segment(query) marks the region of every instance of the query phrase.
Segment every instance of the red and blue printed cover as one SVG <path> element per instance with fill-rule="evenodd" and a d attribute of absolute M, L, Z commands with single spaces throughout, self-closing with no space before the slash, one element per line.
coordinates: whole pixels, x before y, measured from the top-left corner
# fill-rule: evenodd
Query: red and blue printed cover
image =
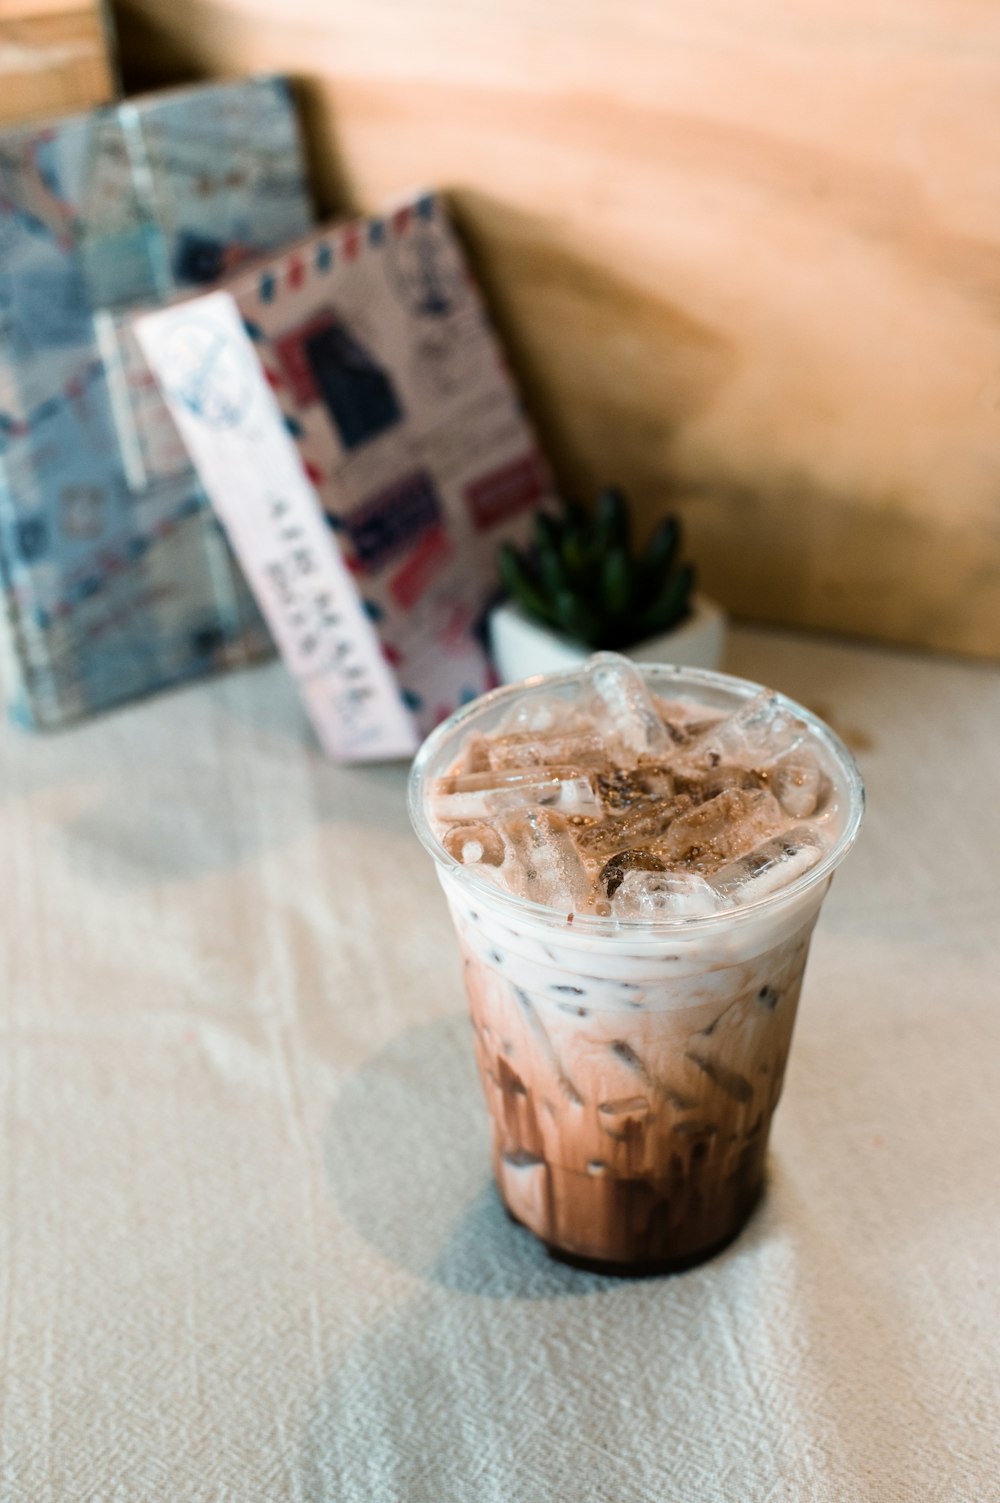
<path fill-rule="evenodd" d="M 483 642 L 482 621 L 497 589 L 496 554 L 502 541 L 525 541 L 535 510 L 553 500 L 551 479 L 466 259 L 438 194 L 421 192 L 381 216 L 320 232 L 224 284 L 239 312 L 322 513 L 413 720 L 413 744 L 456 706 L 492 686 L 493 675 Z M 202 418 L 213 375 L 210 366 L 195 365 L 172 392 L 161 367 L 158 374 L 190 443 L 216 447 L 192 454 L 252 583 L 268 541 L 248 539 L 249 498 L 241 515 L 236 474 L 227 486 L 220 442 L 233 443 L 232 426 L 224 440 L 188 420 L 196 410 Z M 155 316 L 161 344 L 174 322 L 181 343 L 200 307 L 196 300 Z M 261 443 L 259 427 L 245 441 Z M 209 337 L 204 351 L 222 349 Z M 270 623 L 281 646 L 280 624 Z M 236 348 L 224 358 L 239 362 Z"/>

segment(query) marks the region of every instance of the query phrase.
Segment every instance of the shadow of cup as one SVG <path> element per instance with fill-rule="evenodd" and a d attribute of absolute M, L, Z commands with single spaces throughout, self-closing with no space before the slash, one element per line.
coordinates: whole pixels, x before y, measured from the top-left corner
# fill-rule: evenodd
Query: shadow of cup
<path fill-rule="evenodd" d="M 620 1279 L 577 1270 L 550 1259 L 541 1243 L 507 1217 L 491 1179 L 486 1111 L 475 1070 L 468 1021 L 453 1015 L 407 1031 L 367 1062 L 343 1085 L 331 1115 L 325 1146 L 326 1169 L 340 1210 L 365 1239 L 392 1261 L 444 1288 L 488 1298 L 545 1299 L 588 1294 L 621 1286 Z"/>

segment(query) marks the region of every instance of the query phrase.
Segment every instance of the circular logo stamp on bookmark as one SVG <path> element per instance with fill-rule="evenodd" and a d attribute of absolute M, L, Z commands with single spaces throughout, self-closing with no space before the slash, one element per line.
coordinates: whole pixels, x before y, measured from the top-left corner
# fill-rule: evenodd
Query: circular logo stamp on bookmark
<path fill-rule="evenodd" d="M 243 352 L 234 345 L 226 329 L 209 319 L 192 318 L 171 328 L 163 344 L 162 365 L 164 384 L 171 395 L 208 426 L 217 430 L 236 428 L 248 413 L 252 399 L 252 381 Z"/>

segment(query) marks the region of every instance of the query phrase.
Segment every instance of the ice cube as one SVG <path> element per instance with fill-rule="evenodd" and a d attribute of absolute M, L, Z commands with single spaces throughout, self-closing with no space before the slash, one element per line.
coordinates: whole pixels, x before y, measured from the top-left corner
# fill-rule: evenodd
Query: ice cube
<path fill-rule="evenodd" d="M 681 861 L 696 871 L 709 871 L 732 860 L 759 845 L 778 831 L 785 822 L 780 806 L 771 792 L 762 788 L 730 788 L 678 816 L 669 826 L 657 851 L 672 861 Z"/>
<path fill-rule="evenodd" d="M 573 702 L 550 695 L 536 695 L 526 694 L 509 709 L 497 727 L 501 734 L 521 734 L 542 735 L 581 726 L 582 720 L 578 706 Z"/>
<path fill-rule="evenodd" d="M 601 870 L 598 880 L 608 897 L 612 898 L 622 883 L 626 874 L 632 870 L 651 872 L 661 872 L 665 869 L 663 861 L 651 850 L 640 848 L 632 848 L 617 853 L 610 858 Z"/>
<path fill-rule="evenodd" d="M 493 769 L 507 770 L 556 765 L 595 766 L 607 766 L 608 756 L 601 738 L 593 731 L 568 731 L 551 734 L 519 733 L 497 737 L 486 743 L 487 766 Z"/>
<path fill-rule="evenodd" d="M 762 691 L 733 714 L 709 726 L 693 740 L 687 755 L 699 765 L 709 767 L 732 765 L 754 768 L 767 767 L 800 747 L 809 733 L 806 724 L 790 712 L 771 691 Z"/>
<path fill-rule="evenodd" d="M 671 746 L 672 739 L 640 672 L 629 660 L 615 653 L 599 653 L 589 658 L 585 672 L 594 695 L 599 704 L 602 730 L 614 737 L 623 748 L 637 756 L 663 757 Z"/>
<path fill-rule="evenodd" d="M 430 791 L 429 805 L 432 816 L 439 821 L 446 822 L 486 819 L 500 810 L 530 805 L 558 808 L 568 813 L 599 814 L 599 804 L 590 777 L 578 767 L 555 767 L 453 774 L 438 779 Z"/>
<path fill-rule="evenodd" d="M 675 782 L 672 769 L 660 764 L 642 764 L 631 770 L 616 768 L 612 771 L 598 772 L 596 776 L 596 786 L 603 808 L 610 810 L 625 810 L 639 803 L 647 803 L 652 799 L 667 800 L 674 794 Z"/>
<path fill-rule="evenodd" d="M 661 841 L 677 818 L 692 809 L 692 800 L 687 796 L 669 800 L 648 799 L 634 805 L 617 817 L 594 822 L 579 831 L 578 840 L 580 848 L 586 858 L 602 865 L 612 856 L 627 849 Z"/>
<path fill-rule="evenodd" d="M 591 900 L 591 882 L 578 852 L 568 823 L 564 817 L 549 810 L 531 808 L 504 814 L 496 821 L 507 850 L 502 874 L 510 891 L 547 906 L 574 911 L 588 907 Z"/>
<path fill-rule="evenodd" d="M 772 778 L 772 787 L 782 806 L 788 814 L 797 819 L 805 819 L 815 812 L 819 801 L 822 775 L 818 764 L 801 751 L 782 760 L 775 769 Z"/>
<path fill-rule="evenodd" d="M 716 769 L 680 771 L 675 778 L 676 793 L 690 794 L 693 803 L 702 803 L 729 789 L 751 789 L 763 786 L 762 779 L 757 773 L 742 768 L 720 767 Z"/>
<path fill-rule="evenodd" d="M 612 901 L 613 914 L 620 920 L 654 920 L 666 918 L 704 916 L 718 912 L 728 906 L 726 899 L 704 879 L 696 874 L 647 871 L 633 869 L 627 871 Z"/>
<path fill-rule="evenodd" d="M 799 826 L 786 833 L 775 837 L 715 872 L 711 878 L 711 886 L 731 903 L 744 904 L 754 901 L 790 884 L 820 861 L 826 850 L 822 837 L 814 830 L 805 826 Z"/>
<path fill-rule="evenodd" d="M 486 736 L 477 733 L 468 736 L 464 744 L 459 761 L 456 767 L 457 772 L 470 774 L 488 771 L 491 765 L 489 754 L 490 741 Z"/>
<path fill-rule="evenodd" d="M 548 1167 L 541 1157 L 525 1150 L 503 1152 L 498 1162 L 496 1171 L 505 1202 L 516 1219 L 531 1227 L 545 1227 L 549 1225 L 551 1198 Z"/>
<path fill-rule="evenodd" d="M 724 709 L 716 712 L 703 705 L 693 703 L 689 701 L 668 699 L 654 694 L 652 698 L 660 716 L 664 721 L 673 741 L 679 744 L 686 742 L 712 725 L 725 718 L 727 713 Z"/>
<path fill-rule="evenodd" d="M 453 825 L 445 834 L 442 841 L 445 848 L 453 858 L 467 865 L 482 864 L 493 867 L 501 867 L 505 856 L 505 847 L 500 833 L 490 824 L 483 822 L 471 822 Z"/>

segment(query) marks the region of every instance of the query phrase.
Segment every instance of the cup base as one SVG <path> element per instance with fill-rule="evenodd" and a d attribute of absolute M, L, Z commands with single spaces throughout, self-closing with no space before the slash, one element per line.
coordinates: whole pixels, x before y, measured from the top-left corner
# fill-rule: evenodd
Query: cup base
<path fill-rule="evenodd" d="M 509 1215 L 527 1229 L 556 1258 L 574 1266 L 620 1275 L 680 1272 L 714 1257 L 742 1230 L 761 1196 L 768 1134 L 758 1129 L 743 1147 L 735 1165 L 719 1165 L 713 1176 L 696 1172 L 695 1177 L 628 1175 L 595 1177 L 524 1153 L 495 1153 L 492 1175 Z"/>
<path fill-rule="evenodd" d="M 610 1279 L 658 1279 L 670 1273 L 684 1273 L 711 1261 L 735 1241 L 752 1215 L 761 1197 L 760 1195 L 746 1213 L 746 1218 L 735 1229 L 711 1244 L 681 1258 L 650 1258 L 639 1263 L 611 1263 L 603 1258 L 583 1258 L 545 1242 L 543 1247 L 555 1263 L 565 1263 L 571 1269 L 580 1269 L 584 1273 L 601 1273 Z M 509 1210 L 507 1215 L 520 1226 L 524 1226 Z"/>
<path fill-rule="evenodd" d="M 744 1207 L 739 1220 L 723 1236 L 700 1248 L 678 1255 L 669 1255 L 625 1261 L 580 1254 L 561 1247 L 539 1236 L 529 1224 L 513 1212 L 501 1194 L 500 1199 L 509 1220 L 535 1237 L 553 1260 L 578 1270 L 615 1278 L 640 1279 L 683 1273 L 711 1260 L 727 1249 L 743 1232 L 763 1197 L 765 1182 L 762 1176 Z"/>

